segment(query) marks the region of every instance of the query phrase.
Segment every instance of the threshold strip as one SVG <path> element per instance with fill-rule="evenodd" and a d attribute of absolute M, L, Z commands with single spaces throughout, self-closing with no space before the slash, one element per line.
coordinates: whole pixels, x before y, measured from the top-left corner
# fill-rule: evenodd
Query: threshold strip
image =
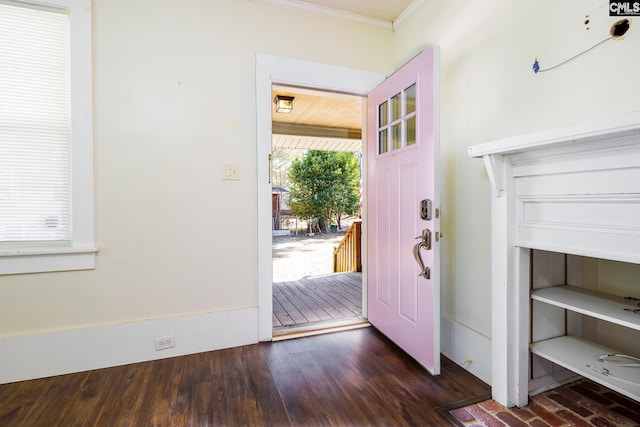
<path fill-rule="evenodd" d="M 360 320 L 360 321 L 336 324 L 335 322 L 316 324 L 310 327 L 309 325 L 303 325 L 299 328 L 274 332 L 272 339 L 273 342 L 318 335 L 329 333 L 358 329 L 372 326 L 367 320 Z"/>

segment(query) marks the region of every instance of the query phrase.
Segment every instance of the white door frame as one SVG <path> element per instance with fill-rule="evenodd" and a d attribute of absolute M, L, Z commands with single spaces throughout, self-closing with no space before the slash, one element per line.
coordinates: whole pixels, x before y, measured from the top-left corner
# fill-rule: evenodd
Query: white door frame
<path fill-rule="evenodd" d="M 385 75 L 380 73 L 332 65 L 261 53 L 256 54 L 256 104 L 257 126 L 257 219 L 258 305 L 258 340 L 269 342 L 272 338 L 272 291 L 273 273 L 272 256 L 271 185 L 269 181 L 269 163 L 268 158 L 271 152 L 272 137 L 271 98 L 273 84 L 279 84 L 366 96 L 368 92 L 385 79 Z M 364 195 L 363 206 L 363 220 L 366 225 L 366 188 L 363 188 Z M 366 273 L 363 273 L 363 295 L 366 296 Z M 366 298 L 363 296 L 363 316 L 366 316 Z M 366 248 L 366 232 L 363 232 L 363 248 Z M 363 125 L 363 141 L 366 141 L 365 127 Z M 363 142 L 363 152 L 367 146 Z M 366 115 L 366 110 L 363 114 L 363 122 Z M 366 255 L 362 261 L 366 263 Z M 362 272 L 366 272 L 365 264 Z"/>

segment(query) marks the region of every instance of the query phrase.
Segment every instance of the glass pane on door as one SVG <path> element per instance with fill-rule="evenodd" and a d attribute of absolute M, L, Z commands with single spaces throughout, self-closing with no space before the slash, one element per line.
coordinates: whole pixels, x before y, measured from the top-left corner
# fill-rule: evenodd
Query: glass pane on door
<path fill-rule="evenodd" d="M 405 112 L 404 114 L 407 115 L 416 111 L 416 83 L 404 90 Z"/>
<path fill-rule="evenodd" d="M 401 122 L 391 126 L 391 148 L 392 150 L 396 150 L 402 147 L 402 139 Z"/>
<path fill-rule="evenodd" d="M 380 155 L 389 151 L 388 146 L 388 128 L 386 128 L 378 132 L 378 151 Z"/>
<path fill-rule="evenodd" d="M 386 100 L 385 102 L 379 105 L 378 108 L 379 113 L 378 116 L 379 116 L 378 127 L 383 127 L 387 125 L 388 123 L 388 103 Z"/>
<path fill-rule="evenodd" d="M 406 144 L 407 146 L 412 145 L 416 143 L 416 117 L 414 114 L 414 116 L 406 120 Z"/>
<path fill-rule="evenodd" d="M 395 121 L 401 118 L 402 116 L 402 100 L 400 92 L 393 97 L 391 99 L 391 121 Z"/>

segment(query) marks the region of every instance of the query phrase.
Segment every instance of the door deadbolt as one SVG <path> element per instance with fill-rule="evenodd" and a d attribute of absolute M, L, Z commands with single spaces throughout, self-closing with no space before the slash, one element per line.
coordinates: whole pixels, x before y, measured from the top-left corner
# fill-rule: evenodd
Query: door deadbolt
<path fill-rule="evenodd" d="M 421 219 L 426 220 L 431 220 L 432 216 L 432 201 L 429 199 L 425 199 L 420 202 L 420 215 Z"/>

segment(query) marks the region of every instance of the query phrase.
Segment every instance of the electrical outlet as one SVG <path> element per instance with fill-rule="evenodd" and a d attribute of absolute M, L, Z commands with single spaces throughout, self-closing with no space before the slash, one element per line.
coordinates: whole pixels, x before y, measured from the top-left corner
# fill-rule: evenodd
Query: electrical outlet
<path fill-rule="evenodd" d="M 174 347 L 176 347 L 176 340 L 174 335 L 155 339 L 155 350 L 157 351 Z"/>
<path fill-rule="evenodd" d="M 222 179 L 225 180 L 239 180 L 240 178 L 240 168 L 239 164 L 224 164 L 223 167 L 223 175 Z"/>

